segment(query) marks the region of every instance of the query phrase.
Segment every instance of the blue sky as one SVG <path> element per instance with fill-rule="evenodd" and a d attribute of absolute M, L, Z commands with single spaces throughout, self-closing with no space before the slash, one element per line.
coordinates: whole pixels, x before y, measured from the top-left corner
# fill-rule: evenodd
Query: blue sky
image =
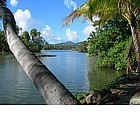
<path fill-rule="evenodd" d="M 87 22 L 82 23 L 82 20 L 75 20 L 71 25 L 61 29 L 63 18 L 70 14 L 74 9 L 78 7 L 83 3 L 86 1 L 84 0 L 8 0 L 7 4 L 10 9 L 13 13 L 15 17 L 18 26 L 22 28 L 24 32 L 25 30 L 29 31 L 33 28 L 37 29 L 41 32 L 43 37 L 50 43 L 57 43 L 69 41 L 78 42 L 86 40 L 89 34 L 94 28 Z"/>

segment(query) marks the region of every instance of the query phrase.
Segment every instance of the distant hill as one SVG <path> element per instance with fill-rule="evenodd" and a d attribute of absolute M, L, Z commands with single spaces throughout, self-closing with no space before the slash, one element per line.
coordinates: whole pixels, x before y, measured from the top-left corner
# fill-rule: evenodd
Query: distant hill
<path fill-rule="evenodd" d="M 50 44 L 44 48 L 42 49 L 51 50 L 75 50 L 85 52 L 86 48 L 86 46 L 84 42 L 81 42 L 75 43 L 71 41 L 69 41 L 67 42 L 60 43 L 54 44 Z"/>
<path fill-rule="evenodd" d="M 68 45 L 75 46 L 77 44 L 71 41 L 67 41 L 69 42 L 65 42 L 56 44 L 54 45 Z"/>
<path fill-rule="evenodd" d="M 54 44 L 50 44 L 45 48 L 44 49 L 48 50 L 46 49 L 50 50 L 49 49 L 64 50 L 71 50 L 75 48 L 76 47 L 76 43 L 72 42 L 73 41 L 70 41 L 61 43 Z"/>

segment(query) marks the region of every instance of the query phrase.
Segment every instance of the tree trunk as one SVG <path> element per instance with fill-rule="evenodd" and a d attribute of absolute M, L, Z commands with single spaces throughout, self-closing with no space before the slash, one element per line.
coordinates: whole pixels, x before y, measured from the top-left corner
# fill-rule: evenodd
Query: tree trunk
<path fill-rule="evenodd" d="M 131 57 L 129 56 L 128 55 L 127 63 L 126 74 L 132 73 L 133 72 L 130 61 Z"/>
<path fill-rule="evenodd" d="M 132 69 L 131 64 L 131 60 L 130 62 L 132 55 L 132 47 L 133 43 L 132 45 L 133 41 L 131 39 L 131 44 L 129 44 L 129 50 L 127 58 L 127 63 L 126 74 L 128 74 L 134 72 Z"/>
<path fill-rule="evenodd" d="M 137 70 L 136 71 L 140 73 L 140 46 L 138 38 L 138 34 L 137 31 L 138 31 L 135 27 L 134 28 L 130 22 L 130 26 L 132 34 L 134 44 L 135 48 L 136 57 L 138 64 Z"/>
<path fill-rule="evenodd" d="M 0 7 L 0 15 L 2 16 L 5 32 L 7 41 L 9 45 L 10 49 L 13 53 L 17 60 L 23 68 L 27 75 L 30 77 L 37 88 L 46 102 L 46 104 L 50 104 L 50 105 L 54 104 L 57 105 L 79 104 L 79 103 L 75 98 L 64 86 L 48 69 L 45 65 L 43 65 L 41 61 L 31 52 L 27 49 L 27 47 L 23 44 L 19 38 L 16 33 L 16 26 L 13 14 L 11 12 L 8 8 L 4 7 Z"/>

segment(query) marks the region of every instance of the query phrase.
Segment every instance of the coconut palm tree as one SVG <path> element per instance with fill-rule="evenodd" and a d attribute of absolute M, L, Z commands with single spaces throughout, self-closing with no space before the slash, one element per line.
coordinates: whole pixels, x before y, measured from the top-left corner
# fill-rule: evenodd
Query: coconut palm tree
<path fill-rule="evenodd" d="M 34 42 L 37 37 L 39 32 L 38 33 L 37 28 L 36 30 L 35 28 L 30 31 L 31 38 L 32 36 L 32 41 Z"/>
<path fill-rule="evenodd" d="M 31 52 L 27 49 L 27 48 L 21 41 L 17 35 L 16 30 L 16 23 L 14 17 L 12 13 L 9 9 L 1 5 L 5 4 L 4 1 L 0 1 L 1 2 L 0 9 L 0 15 L 3 20 L 3 22 L 6 38 L 9 45 L 10 50 L 11 50 L 17 60 L 23 68 L 27 75 L 30 77 L 37 88 L 46 102 L 46 104 L 53 104 L 57 105 L 64 104 L 79 104 L 79 103 L 75 98 L 64 86 L 48 69 L 45 65 L 43 65 L 39 59 Z"/>
<path fill-rule="evenodd" d="M 135 48 L 136 56 L 138 64 L 137 71 L 138 72 L 140 72 L 140 40 L 139 42 L 140 34 L 140 24 L 139 20 L 140 12 L 140 0 L 88 0 L 78 8 L 75 10 L 68 16 L 64 19 L 64 22 L 62 26 L 63 27 L 67 25 L 72 23 L 75 18 L 79 18 L 83 16 L 84 20 L 88 20 L 93 21 L 93 17 L 98 16 L 99 18 L 98 22 L 97 22 L 99 25 L 106 24 L 104 23 L 119 14 L 125 18 L 128 22 L 130 26 L 132 35 L 133 41 Z M 132 71 L 131 68 L 130 64 L 129 66 L 129 71 Z"/>

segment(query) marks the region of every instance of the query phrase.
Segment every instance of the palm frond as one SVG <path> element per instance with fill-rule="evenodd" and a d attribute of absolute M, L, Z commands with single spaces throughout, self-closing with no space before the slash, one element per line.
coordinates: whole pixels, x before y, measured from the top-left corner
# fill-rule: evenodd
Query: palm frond
<path fill-rule="evenodd" d="M 7 0 L 0 0 L 0 6 L 6 7 L 6 4 Z"/>
<path fill-rule="evenodd" d="M 69 15 L 64 18 L 62 28 L 66 26 L 67 25 L 71 24 L 75 18 L 77 18 L 84 17 L 86 20 L 87 15 L 88 7 L 87 3 L 82 4 L 79 8 L 78 8 L 75 10 Z"/>
<path fill-rule="evenodd" d="M 72 23 L 74 19 L 82 17 L 86 20 L 91 20 L 89 21 L 93 22 L 93 17 L 97 16 L 97 17 L 101 18 L 100 19 L 99 23 L 104 23 L 109 20 L 113 17 L 114 17 L 115 14 L 118 13 L 118 8 L 117 4 L 119 3 L 115 2 L 113 1 L 115 0 L 88 0 L 77 9 L 73 11 L 70 15 L 65 18 L 62 26 L 63 27 Z"/>

